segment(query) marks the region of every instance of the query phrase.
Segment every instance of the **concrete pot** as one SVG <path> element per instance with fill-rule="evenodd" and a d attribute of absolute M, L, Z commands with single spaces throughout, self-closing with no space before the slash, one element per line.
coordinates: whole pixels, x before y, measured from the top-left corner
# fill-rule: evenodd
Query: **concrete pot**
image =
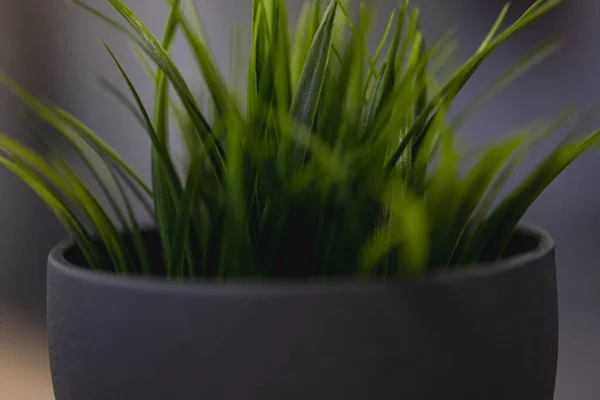
<path fill-rule="evenodd" d="M 324 282 L 282 281 L 218 283 L 210 282 L 173 282 L 157 278 L 123 277 L 77 267 L 77 250 L 69 243 L 58 245 L 50 254 L 48 272 L 48 328 L 52 377 L 57 400 L 201 399 L 206 400 L 371 400 L 382 399 L 431 400 L 450 399 L 473 400 L 504 400 L 509 399 L 552 400 L 557 366 L 558 327 L 554 245 L 550 235 L 535 227 L 520 227 L 511 244 L 515 254 L 498 263 L 432 275 L 422 279 L 383 283 L 342 280 Z"/>

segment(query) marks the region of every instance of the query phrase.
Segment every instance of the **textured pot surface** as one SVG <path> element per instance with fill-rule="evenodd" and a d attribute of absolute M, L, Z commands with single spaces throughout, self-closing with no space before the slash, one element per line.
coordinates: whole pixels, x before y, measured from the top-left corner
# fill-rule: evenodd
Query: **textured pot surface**
<path fill-rule="evenodd" d="M 530 250 L 495 264 L 434 275 L 425 279 L 388 283 L 364 282 L 251 282 L 229 283 L 169 282 L 155 278 L 123 277 L 90 271 L 67 262 L 70 245 L 60 245 L 50 254 L 48 276 L 48 322 L 50 359 L 56 400 L 151 400 L 155 399 L 226 400 L 374 400 L 381 399 L 432 400 L 449 399 L 472 400 L 552 400 L 557 362 L 558 330 L 554 246 L 550 237 L 538 228 L 521 228 L 516 236 L 517 247 Z"/>

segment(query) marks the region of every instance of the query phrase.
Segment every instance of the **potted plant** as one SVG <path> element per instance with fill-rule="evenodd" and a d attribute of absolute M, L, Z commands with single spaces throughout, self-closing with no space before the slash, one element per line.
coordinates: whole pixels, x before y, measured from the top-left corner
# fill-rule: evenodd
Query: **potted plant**
<path fill-rule="evenodd" d="M 245 98 L 223 79 L 211 56 L 193 3 L 172 0 L 164 35 L 159 41 L 121 0 L 109 0 L 126 23 L 121 23 L 76 0 L 79 5 L 122 31 L 132 43 L 156 90 L 152 115 L 106 43 L 131 95 L 109 88 L 145 129 L 152 143 L 152 185 L 145 184 L 119 155 L 75 117 L 37 98 L 2 73 L 0 81 L 67 139 L 94 175 L 102 193 L 94 193 L 54 148 L 44 157 L 6 136 L 0 136 L 1 163 L 16 173 L 43 198 L 69 231 L 72 239 L 55 247 L 48 262 L 48 333 L 53 382 L 57 400 L 134 399 L 507 399 L 550 400 L 553 396 L 557 357 L 557 301 L 553 239 L 542 229 L 518 224 L 526 209 L 565 167 L 599 140 L 599 131 L 579 140 L 570 135 L 506 196 L 498 198 L 514 169 L 536 144 L 574 119 L 567 113 L 551 123 L 539 123 L 487 147 L 465 152 L 459 148 L 453 135 L 476 102 L 451 119 L 446 115 L 457 94 L 486 58 L 509 37 L 558 5 L 561 0 L 538 0 L 513 24 L 501 31 L 506 6 L 476 53 L 439 86 L 434 78 L 446 64 L 452 45 L 451 34 L 428 47 L 418 26 L 418 12 L 405 3 L 392 16 L 376 53 L 369 53 L 366 42 L 373 11 L 363 5 L 353 20 L 346 1 L 307 2 L 290 41 L 285 0 L 254 0 L 250 57 Z M 202 107 L 169 55 L 177 31 L 182 31 L 196 60 L 210 98 L 210 106 Z M 483 94 L 483 98 L 554 50 L 553 44 L 535 49 Z M 188 154 L 184 171 L 173 160 L 169 147 L 168 118 L 176 119 Z M 144 208 L 156 223 L 150 229 L 139 226 L 133 209 Z"/>

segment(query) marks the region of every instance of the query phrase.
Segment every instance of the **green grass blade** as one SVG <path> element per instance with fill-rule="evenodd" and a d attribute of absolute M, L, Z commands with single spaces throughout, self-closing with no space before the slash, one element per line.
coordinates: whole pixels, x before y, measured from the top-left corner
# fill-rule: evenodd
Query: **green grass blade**
<path fill-rule="evenodd" d="M 258 111 L 256 108 L 259 102 L 259 91 L 261 74 L 266 61 L 266 51 L 264 48 L 267 35 L 264 31 L 265 30 L 263 18 L 264 18 L 264 4 L 262 0 L 253 0 L 252 25 L 252 43 L 249 63 L 248 68 L 248 73 L 247 106 L 247 113 L 249 120 L 258 117 Z"/>
<path fill-rule="evenodd" d="M 394 90 L 396 83 L 396 79 L 399 74 L 397 70 L 396 58 L 402 34 L 403 25 L 402 12 L 396 22 L 396 28 L 394 36 L 388 52 L 387 60 L 381 70 L 377 85 L 371 94 L 371 98 L 367 104 L 365 110 L 359 133 L 361 139 L 368 133 L 377 116 L 377 114 L 380 110 L 380 105 L 386 102 Z M 382 118 L 387 119 L 390 115 L 383 115 Z M 391 111 L 386 114 L 391 114 Z"/>
<path fill-rule="evenodd" d="M 395 18 L 395 9 L 391 14 L 385 31 L 381 41 L 377 49 L 373 60 L 376 66 L 378 62 L 388 38 L 390 32 Z M 365 87 L 368 87 L 373 76 L 373 70 L 370 69 L 368 73 L 366 78 Z M 398 23 L 403 23 L 402 17 L 400 17 Z"/>
<path fill-rule="evenodd" d="M 352 56 L 349 76 L 347 84 L 348 88 L 348 92 L 343 114 L 345 123 L 341 131 L 357 132 L 356 126 L 360 126 L 361 119 L 363 114 L 365 101 L 363 86 L 365 69 L 364 58 L 367 34 L 370 27 L 371 20 L 369 15 L 362 14 L 361 17 L 358 33 L 349 39 L 349 47 L 351 48 Z M 341 144 L 348 141 L 348 133 L 339 137 L 338 142 L 336 147 L 340 147 Z M 356 135 L 355 141 L 358 142 L 358 136 Z"/>
<path fill-rule="evenodd" d="M 191 111 L 195 114 L 200 112 L 192 93 L 180 72 L 165 49 L 144 23 L 133 13 L 134 12 L 119 0 L 108 0 L 111 4 L 131 26 L 138 35 L 143 44 L 143 48 L 150 57 L 169 78 L 184 102 L 189 106 Z M 208 123 L 205 124 L 208 130 Z M 197 115 L 200 119 L 201 114 Z"/>
<path fill-rule="evenodd" d="M 447 232 L 452 229 L 454 218 L 460 204 L 459 162 L 460 158 L 451 132 L 443 123 L 439 123 L 440 159 L 436 169 L 427 180 L 425 193 L 421 195 L 425 198 L 428 211 L 428 217 L 436 223 L 431 227 L 430 238 L 430 248 L 428 260 L 428 265 L 432 268 L 446 267 L 447 265 L 444 254 L 447 250 L 445 248 L 448 242 L 447 237 Z"/>
<path fill-rule="evenodd" d="M 274 59 L 276 84 L 277 106 L 285 109 L 289 109 L 291 105 L 292 93 L 292 80 L 290 67 L 291 53 L 291 47 L 289 34 L 287 6 L 285 1 L 274 0 L 274 15 L 272 25 L 273 47 L 272 51 Z"/>
<path fill-rule="evenodd" d="M 226 109 L 231 107 L 235 104 L 230 97 L 227 87 L 224 80 L 215 64 L 207 46 L 203 39 L 200 35 L 193 31 L 190 25 L 182 14 L 179 16 L 180 24 L 197 63 L 199 66 L 203 77 L 209 89 L 212 98 L 218 112 L 221 116 Z"/>
<path fill-rule="evenodd" d="M 342 134 L 344 129 L 345 118 L 344 113 L 344 109 L 347 103 L 350 99 L 350 93 L 352 85 L 352 76 L 356 53 L 356 45 L 350 41 L 347 47 L 341 62 L 340 63 L 341 67 L 334 86 L 328 91 L 324 91 L 323 103 L 324 101 L 322 117 L 318 125 L 318 136 L 321 137 L 330 144 L 339 144 L 339 141 L 343 140 Z M 360 92 L 360 83 L 358 83 L 358 89 Z"/>
<path fill-rule="evenodd" d="M 247 34 L 247 30 L 236 27 L 233 32 L 231 42 L 231 46 L 229 66 L 228 84 L 231 89 L 231 97 L 236 102 L 236 106 L 242 109 L 241 105 L 246 100 L 242 97 L 245 95 L 244 80 L 244 69 L 243 50 Z"/>
<path fill-rule="evenodd" d="M 211 53 L 210 47 L 207 36 L 202 19 L 198 10 L 195 0 L 181 0 L 181 8 L 182 14 L 186 16 L 186 20 L 188 25 L 193 32 L 195 32 L 206 46 L 208 52 Z M 172 2 L 173 0 L 169 0 Z"/>
<path fill-rule="evenodd" d="M 393 69 L 393 65 L 388 65 L 387 62 L 382 66 L 382 71 L 373 90 L 372 90 L 370 98 L 365 107 L 359 131 L 359 138 L 362 140 L 369 131 L 377 116 L 377 112 L 381 103 L 388 73 L 387 71 Z"/>
<path fill-rule="evenodd" d="M 81 214 L 86 216 L 99 234 L 106 246 L 114 266 L 120 272 L 125 272 L 129 267 L 126 251 L 121 242 L 119 232 L 95 197 L 85 186 L 72 170 L 64 164 L 49 164 L 33 151 L 6 136 L 0 136 L 0 149 L 11 156 L 13 162 L 22 170 L 27 169 L 30 175 L 37 175 L 42 177 L 54 186 L 72 204 L 76 207 Z"/>
<path fill-rule="evenodd" d="M 297 21 L 297 25 L 295 29 L 293 40 L 291 59 L 291 70 L 292 90 L 295 92 L 306 61 L 307 54 L 314 35 L 310 35 L 310 21 L 312 14 L 312 7 L 315 5 L 311 2 L 304 2 L 300 15 Z M 261 0 L 255 0 L 261 3 Z M 258 48 L 252 50 L 258 51 Z"/>
<path fill-rule="evenodd" d="M 110 158 L 103 154 L 103 156 L 113 179 L 116 184 L 119 194 L 123 201 L 127 217 L 127 221 L 122 221 L 121 232 L 131 238 L 132 245 L 136 255 L 131 261 L 135 268 L 139 267 L 142 274 L 149 275 L 152 273 L 152 269 L 147 250 L 142 236 L 140 227 L 137 221 L 133 207 L 120 181 L 119 168 L 111 163 Z M 133 193 L 139 196 L 140 194 L 134 188 Z M 141 197 L 143 205 L 145 199 Z M 125 247 L 128 245 L 126 241 Z M 129 181 L 125 180 L 126 184 Z"/>
<path fill-rule="evenodd" d="M 430 63 L 429 72 L 432 76 L 439 77 L 444 75 L 444 71 L 452 64 L 452 59 L 456 56 L 456 52 L 458 48 L 458 44 L 455 37 L 457 28 L 453 27 L 445 32 L 443 36 L 434 43 L 429 52 L 430 54 Z"/>
<path fill-rule="evenodd" d="M 348 32 L 348 27 L 345 21 L 345 16 L 341 13 L 336 13 L 336 16 L 334 22 L 332 45 L 333 46 L 338 49 L 343 49 L 347 42 Z M 347 8 L 352 0 L 341 0 L 345 7 Z"/>
<path fill-rule="evenodd" d="M 508 11 L 510 7 L 510 3 L 504 4 L 504 6 L 492 27 L 480 46 L 477 51 L 481 51 L 487 47 L 493 39 L 500 27 L 505 18 Z"/>
<path fill-rule="evenodd" d="M 133 271 L 137 266 L 133 260 L 123 239 L 122 234 L 113 223 L 107 213 L 94 195 L 77 175 L 70 166 L 60 159 L 55 159 L 52 164 L 53 168 L 57 169 L 71 187 L 75 196 L 79 198 L 82 204 L 82 211 L 86 212 L 98 232 L 99 236 L 106 247 L 108 254 L 117 273 L 128 273 Z"/>
<path fill-rule="evenodd" d="M 243 148 L 244 138 L 247 129 L 242 120 L 234 115 L 226 118 L 227 124 L 226 128 L 229 133 L 227 144 L 227 167 L 228 171 L 225 190 L 225 202 L 227 212 L 224 217 L 222 248 L 224 256 L 221 270 L 226 272 L 226 276 L 238 277 L 244 273 L 240 266 L 245 263 L 251 263 L 245 268 L 250 275 L 253 271 L 252 258 L 252 253 L 248 236 L 248 224 L 249 211 L 247 207 L 247 195 L 245 194 L 246 180 L 247 175 L 244 169 L 244 152 Z"/>
<path fill-rule="evenodd" d="M 0 81 L 16 95 L 26 102 L 28 106 L 42 118 L 58 130 L 73 146 L 96 179 L 114 211 L 122 222 L 125 209 L 125 200 L 119 193 L 116 181 L 110 172 L 110 168 L 106 163 L 104 157 L 106 155 L 117 162 L 136 179 L 141 182 L 140 178 L 106 145 L 86 127 L 79 121 L 62 110 L 55 110 L 38 100 L 32 95 L 1 72 Z"/>
<path fill-rule="evenodd" d="M 405 33 L 405 37 L 399 52 L 396 54 L 397 59 L 397 63 L 400 67 L 404 66 L 405 62 L 406 54 L 410 46 L 414 41 L 415 34 L 417 33 L 418 23 L 418 10 L 414 9 L 411 14 L 408 21 L 408 25 Z M 405 0 L 401 13 L 400 17 L 404 22 L 408 15 L 409 2 Z"/>
<path fill-rule="evenodd" d="M 178 98 L 173 98 L 169 95 L 169 107 L 177 122 L 182 137 L 186 144 L 186 148 L 188 151 L 188 156 L 191 160 L 198 152 L 202 143 L 195 130 L 193 122 L 186 110 Z M 138 62 L 144 71 L 148 79 L 152 84 L 156 85 L 156 72 L 152 66 L 145 53 L 137 46 L 131 46 L 131 49 Z M 145 122 L 142 119 L 142 127 L 146 126 Z"/>
<path fill-rule="evenodd" d="M 309 51 L 296 92 L 295 92 L 290 110 L 290 114 L 300 122 L 308 127 L 312 127 L 314 120 L 325 77 L 326 70 L 329 59 L 332 36 L 332 31 L 334 19 L 336 11 L 336 2 L 332 1 L 326 12 Z"/>
<path fill-rule="evenodd" d="M 318 29 L 320 25 L 321 21 L 322 1 L 320 0 L 315 0 L 315 5 L 313 9 L 312 23 L 311 30 L 311 31 L 316 32 Z"/>
<path fill-rule="evenodd" d="M 411 171 L 411 177 L 410 184 L 412 189 L 416 191 L 416 193 L 422 195 L 425 190 L 425 183 L 429 166 L 436 146 L 439 138 L 443 131 L 447 135 L 451 134 L 445 126 L 445 118 L 446 112 L 445 108 L 441 108 L 436 115 L 431 124 L 421 136 L 424 138 L 419 152 L 416 154 Z"/>
<path fill-rule="evenodd" d="M 409 60 L 409 63 L 416 65 L 418 71 L 415 84 L 417 93 L 417 97 L 413 114 L 416 119 L 425 109 L 428 102 L 429 92 L 429 75 L 425 41 L 420 31 L 418 36 L 421 40 L 416 40 L 415 45 L 419 44 L 418 51 L 415 46 L 415 53 L 416 55 L 413 62 L 412 56 Z M 431 74 L 432 79 L 436 75 Z M 417 66 L 421 64 L 421 67 Z"/>
<path fill-rule="evenodd" d="M 409 115 L 412 116 L 410 122 L 417 120 L 421 113 L 427 110 L 427 103 L 429 84 L 426 58 L 423 50 L 424 46 L 422 33 L 418 31 L 415 35 L 414 43 L 410 53 L 407 65 L 408 69 L 416 71 L 415 81 L 412 87 L 412 91 L 414 99 L 410 104 L 408 108 Z M 412 143 L 411 152 L 411 158 L 415 160 L 418 156 L 420 147 L 425 138 L 423 135 L 418 135 Z M 416 65 L 421 64 L 421 66 Z"/>
<path fill-rule="evenodd" d="M 452 98 L 454 98 L 470 78 L 478 69 L 480 66 L 489 56 L 493 52 L 509 38 L 521 30 L 559 5 L 564 0 L 551 0 L 538 7 L 533 11 L 522 17 L 492 40 L 490 40 L 487 46 L 482 48 L 456 72 L 452 79 L 450 79 L 442 89 L 440 94 Z"/>
<path fill-rule="evenodd" d="M 152 193 L 148 194 L 142 191 L 138 184 L 133 180 L 130 175 L 125 172 L 122 168 L 111 159 L 107 157 L 106 160 L 107 164 L 115 171 L 118 176 L 135 197 L 142 206 L 148 217 L 154 220 L 155 215 L 154 208 L 149 199 L 152 197 Z"/>
<path fill-rule="evenodd" d="M 456 208 L 451 212 L 447 211 L 451 218 L 447 228 L 440 233 L 439 243 L 445 243 L 439 250 L 437 264 L 442 265 L 449 265 L 458 246 L 462 236 L 468 227 L 470 219 L 489 188 L 502 172 L 517 150 L 529 141 L 529 134 L 520 135 L 490 149 L 482 155 L 478 163 L 472 168 L 463 181 L 457 184 L 456 197 Z"/>
<path fill-rule="evenodd" d="M 432 120 L 431 114 L 438 107 L 442 100 L 448 104 L 451 103 L 473 74 L 477 71 L 480 66 L 489 56 L 494 51 L 510 37 L 560 4 L 563 0 L 549 0 L 526 16 L 521 18 L 489 42 L 488 46 L 479 51 L 460 68 L 432 99 L 407 133 L 396 150 L 388 163 L 387 169 L 391 171 L 395 166 L 413 140 L 418 140 L 423 131 L 422 127 L 427 125 L 428 121 Z"/>
<path fill-rule="evenodd" d="M 347 22 L 349 27 L 354 35 L 356 36 L 358 31 L 352 21 L 352 19 L 343 0 L 332 0 L 336 2 L 341 12 L 344 16 Z M 365 55 L 370 68 L 373 72 L 376 78 L 378 77 L 377 68 L 376 64 L 368 51 L 365 42 Z M 364 3 L 361 3 L 361 9 L 362 7 L 361 13 L 365 13 L 364 7 L 365 7 Z"/>
<path fill-rule="evenodd" d="M 362 251 L 360 266 L 361 275 L 371 275 L 389 277 L 418 274 L 423 272 L 427 262 L 429 247 L 429 224 L 425 207 L 420 199 L 411 195 L 403 186 L 402 182 L 397 182 L 397 186 L 390 187 L 384 197 L 389 216 L 384 226 L 378 229 Z"/>
<path fill-rule="evenodd" d="M 38 99 L 25 89 L 10 78 L 4 72 L 0 71 L 0 83 L 10 90 L 14 94 L 27 104 L 37 115 L 54 127 L 68 139 L 85 148 L 86 143 L 82 143 L 82 139 L 89 145 L 93 145 L 97 150 L 107 154 L 109 158 L 122 168 L 146 193 L 151 194 L 152 191 L 124 160 L 109 146 L 104 142 L 88 128 L 84 126 L 81 122 L 64 110 L 54 109 Z M 76 133 L 70 128 L 75 127 Z"/>
<path fill-rule="evenodd" d="M 130 25 L 138 35 L 143 44 L 143 48 L 152 59 L 165 74 L 169 79 L 174 88 L 195 125 L 201 139 L 208 150 L 209 158 L 211 162 L 219 180 L 222 178 L 224 165 L 224 154 L 221 146 L 210 130 L 210 126 L 201 111 L 189 87 L 167 51 L 156 38 L 144 23 L 126 6 L 119 0 L 109 0 L 111 4 L 123 17 Z"/>
<path fill-rule="evenodd" d="M 584 152 L 593 146 L 597 145 L 600 140 L 600 131 L 596 131 L 580 142 L 563 144 L 549 156 L 527 177 L 525 181 L 510 194 L 493 212 L 487 219 L 477 236 L 478 247 L 483 250 L 469 261 L 476 262 L 482 256 L 491 260 L 499 258 L 502 254 L 512 235 L 514 229 L 524 213 L 550 183 L 570 164 Z"/>
<path fill-rule="evenodd" d="M 574 114 L 571 110 L 567 110 L 562 113 L 552 122 L 536 123 L 522 130 L 517 131 L 516 137 L 523 136 L 528 136 L 528 142 L 521 146 L 498 174 L 496 178 L 479 202 L 475 211 L 461 235 L 459 244 L 454 252 L 452 262 L 455 265 L 465 265 L 470 263 L 473 258 L 474 251 L 478 252 L 476 239 L 474 240 L 497 201 L 501 191 L 506 185 L 509 179 L 512 175 L 515 169 L 525 158 L 528 154 L 544 140 L 561 128 L 572 119 Z M 586 123 L 588 119 L 592 115 L 586 115 L 578 125 Z"/>
<path fill-rule="evenodd" d="M 121 24 L 117 21 L 109 17 L 100 11 L 90 6 L 84 2 L 79 0 L 67 0 L 97 18 L 101 20 L 110 26 L 123 33 L 130 39 L 135 42 L 139 44 L 139 41 L 128 28 Z"/>
<path fill-rule="evenodd" d="M 175 236 L 176 220 L 181 211 L 178 207 L 182 194 L 182 187 L 177 177 L 177 183 L 173 183 L 172 171 L 176 174 L 175 169 L 165 169 L 161 164 L 162 152 L 168 154 L 168 112 L 167 108 L 169 84 L 167 71 L 159 68 L 155 77 L 154 118 L 154 124 L 158 145 L 153 147 L 152 156 L 152 169 L 153 185 L 155 193 L 154 201 L 155 207 L 157 226 L 163 249 L 163 260 L 166 267 L 167 277 L 172 277 L 178 274 L 176 261 L 178 257 L 183 256 L 183 248 L 177 253 L 173 251 Z M 168 57 L 170 49 L 175 37 L 181 18 L 179 14 L 179 0 L 172 2 L 164 31 L 161 45 Z"/>
<path fill-rule="evenodd" d="M 130 42 L 129 47 L 131 51 L 135 57 L 138 63 L 149 80 L 150 82 L 155 83 L 156 81 L 157 68 L 154 67 L 146 52 L 144 51 L 142 47 Z"/>
<path fill-rule="evenodd" d="M 145 128 L 146 126 L 145 122 L 136 105 L 128 99 L 126 95 L 119 89 L 105 78 L 99 76 L 97 80 L 99 87 L 112 99 L 119 105 L 126 109 L 137 121 L 141 126 Z"/>
<path fill-rule="evenodd" d="M 164 132 L 164 126 L 160 131 L 155 128 L 141 99 L 137 91 L 126 73 L 112 51 L 106 43 L 101 41 L 103 45 L 115 63 L 133 96 L 140 112 L 145 123 L 146 129 L 153 145 L 153 149 L 155 149 L 159 155 L 161 164 L 168 172 L 171 181 L 170 185 L 174 191 L 181 187 L 181 185 L 177 173 L 166 146 L 166 136 Z M 166 124 L 165 120 L 162 124 Z M 159 127 L 161 124 L 157 124 Z"/>
<path fill-rule="evenodd" d="M 147 131 L 151 139 L 153 146 L 152 172 L 153 178 L 155 213 L 157 228 L 159 232 L 168 273 L 171 273 L 173 258 L 170 243 L 172 239 L 171 232 L 173 222 L 177 213 L 175 203 L 181 195 L 181 184 L 168 150 L 166 126 L 167 126 L 166 115 L 167 109 L 166 104 L 167 90 L 166 85 L 168 81 L 161 70 L 157 75 L 157 98 L 155 102 L 155 123 L 153 124 L 134 86 L 118 61 L 108 46 L 103 41 L 103 44 L 118 68 L 132 94 L 145 122 Z M 175 27 L 171 24 L 166 25 L 170 36 L 174 36 Z M 172 13 L 171 22 L 177 19 Z"/>
<path fill-rule="evenodd" d="M 177 207 L 178 213 L 173 227 L 171 240 L 172 256 L 173 261 L 168 270 L 168 277 L 175 277 L 180 278 L 185 275 L 185 270 L 186 254 L 188 257 L 193 256 L 185 251 L 185 246 L 188 240 L 192 226 L 194 208 L 200 200 L 200 186 L 203 180 L 200 175 L 201 167 L 201 163 L 196 162 L 192 162 L 190 170 L 188 173 L 186 183 Z"/>
<path fill-rule="evenodd" d="M 50 186 L 33 171 L 26 166 L 14 162 L 4 157 L 0 157 L 0 164 L 6 167 L 26 183 L 48 206 L 71 235 L 82 252 L 91 269 L 103 269 L 108 265 L 103 258 L 101 249 L 97 248 L 94 242 L 84 226 L 79 220 L 77 216 L 71 212 L 69 208 L 51 186 Z"/>
<path fill-rule="evenodd" d="M 30 171 L 30 174 L 35 176 L 42 175 L 46 181 L 50 184 L 68 201 L 77 209 L 84 211 L 85 215 L 85 204 L 81 202 L 80 198 L 76 196 L 72 186 L 67 183 L 63 178 L 47 161 L 34 151 L 25 146 L 19 142 L 5 135 L 0 135 L 0 150 L 11 158 L 14 163 L 18 164 L 19 168 Z"/>
<path fill-rule="evenodd" d="M 488 101 L 493 98 L 505 88 L 545 59 L 556 53 L 562 46 L 555 42 L 547 42 L 535 48 L 503 72 L 499 78 L 494 81 L 462 109 L 456 117 L 452 120 L 451 125 L 453 129 L 459 129 L 468 119 L 472 115 L 482 106 Z"/>
<path fill-rule="evenodd" d="M 550 9 L 555 7 L 565 0 L 537 0 L 525 11 L 518 21 L 520 21 L 529 17 L 535 12 L 540 12 L 540 9 L 543 5 L 546 9 Z M 543 8 L 542 7 L 542 12 L 545 12 Z"/>
<path fill-rule="evenodd" d="M 331 48 L 332 54 L 333 54 L 335 59 L 337 60 L 340 65 L 341 67 L 343 62 L 342 57 L 340 53 L 336 48 L 336 47 L 332 45 Z"/>
<path fill-rule="evenodd" d="M 63 110 L 57 110 L 56 115 L 63 119 L 65 123 L 69 124 L 87 140 L 89 144 L 95 147 L 97 152 L 104 154 L 129 178 L 129 181 L 133 182 L 144 194 L 150 196 L 152 195 L 152 191 L 149 187 L 129 165 L 118 155 L 116 151 L 106 144 L 86 126 L 70 114 Z"/>

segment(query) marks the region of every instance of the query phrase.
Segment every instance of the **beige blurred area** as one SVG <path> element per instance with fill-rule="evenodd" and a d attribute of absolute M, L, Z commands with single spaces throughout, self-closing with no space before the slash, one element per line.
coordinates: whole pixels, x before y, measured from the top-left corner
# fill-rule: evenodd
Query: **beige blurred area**
<path fill-rule="evenodd" d="M 27 187 L 4 169 L 0 174 L 0 263 L 0 400 L 54 400 L 50 377 L 43 323 L 45 272 L 45 258 L 51 245 L 64 235 L 44 206 Z M 56 49 L 50 43 L 61 43 L 55 39 L 59 30 L 53 28 L 53 24 L 60 24 L 53 10 L 65 1 L 0 0 L 0 69 L 37 92 L 50 95 L 58 91 L 55 76 L 56 67 L 54 53 Z M 25 133 L 19 116 L 23 106 L 4 90 L 0 90 L 0 132 L 9 133 L 30 145 L 31 141 Z"/>
<path fill-rule="evenodd" d="M 52 400 L 53 396 L 47 356 L 46 340 L 38 327 L 32 326 L 28 320 L 18 316 L 0 307 L 0 400 Z"/>

